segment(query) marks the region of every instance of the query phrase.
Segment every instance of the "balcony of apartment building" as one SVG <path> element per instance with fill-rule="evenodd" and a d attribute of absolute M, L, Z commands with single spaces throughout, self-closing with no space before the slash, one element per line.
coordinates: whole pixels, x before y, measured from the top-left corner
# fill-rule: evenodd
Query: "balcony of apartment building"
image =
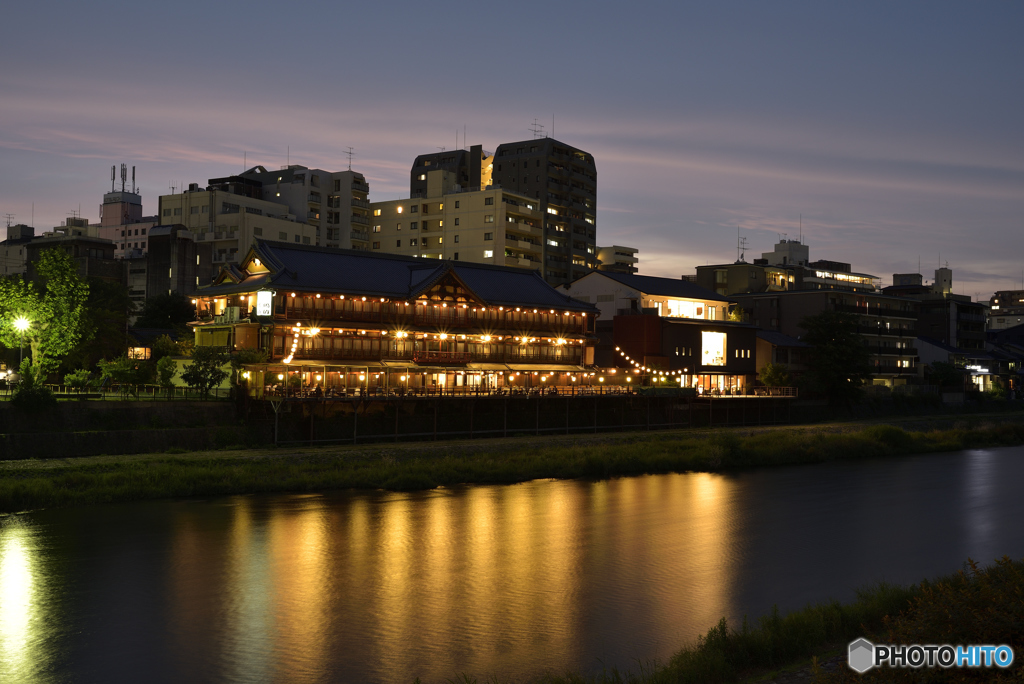
<path fill-rule="evenodd" d="M 350 217 L 350 221 L 353 223 L 357 223 L 363 225 L 369 225 L 369 218 L 363 215 L 357 214 L 352 214 Z"/>
<path fill-rule="evenodd" d="M 871 305 L 865 306 L 841 304 L 835 304 L 833 308 L 837 311 L 855 314 L 860 316 L 890 318 L 902 318 L 906 319 L 917 320 L 918 316 L 917 312 L 913 309 L 909 307 L 885 307 L 877 305 Z"/>
<path fill-rule="evenodd" d="M 351 200 L 351 206 L 365 209 L 369 209 L 369 201 L 364 199 L 353 197 Z"/>
<path fill-rule="evenodd" d="M 352 181 L 351 189 L 360 192 L 369 192 L 369 187 L 367 183 L 356 180 Z"/>
<path fill-rule="evenodd" d="M 524 238 L 506 233 L 506 240 L 505 238 L 506 247 L 516 249 L 525 252 L 535 253 L 539 255 L 542 251 L 542 246 L 539 239 Z"/>
<path fill-rule="evenodd" d="M 368 242 L 369 240 L 369 234 L 367 231 L 363 231 L 352 229 L 350 232 L 350 239 L 359 241 Z"/>

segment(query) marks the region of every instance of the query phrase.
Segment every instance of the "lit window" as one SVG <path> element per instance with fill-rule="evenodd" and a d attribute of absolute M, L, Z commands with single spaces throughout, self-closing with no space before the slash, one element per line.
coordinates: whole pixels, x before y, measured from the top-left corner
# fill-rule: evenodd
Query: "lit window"
<path fill-rule="evenodd" d="M 398 214 L 402 214 L 403 212 L 403 208 L 402 206 L 398 206 L 397 208 L 397 212 Z"/>
<path fill-rule="evenodd" d="M 417 180 L 424 181 L 426 180 L 426 174 L 420 174 Z"/>
<path fill-rule="evenodd" d="M 702 364 L 706 366 L 722 366 L 726 365 L 726 333 L 702 331 Z"/>
<path fill-rule="evenodd" d="M 484 250 L 484 258 L 486 259 L 493 258 L 493 250 Z"/>
<path fill-rule="evenodd" d="M 493 223 L 494 221 L 494 216 L 492 215 L 485 215 L 484 220 L 485 223 Z"/>
<path fill-rule="evenodd" d="M 382 211 L 381 209 L 376 209 L 374 210 L 373 211 L 373 215 L 376 216 L 380 216 Z"/>

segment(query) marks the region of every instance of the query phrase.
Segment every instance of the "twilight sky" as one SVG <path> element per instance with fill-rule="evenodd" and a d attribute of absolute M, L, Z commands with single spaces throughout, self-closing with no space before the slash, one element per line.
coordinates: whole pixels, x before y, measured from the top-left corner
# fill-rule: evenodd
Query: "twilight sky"
<path fill-rule="evenodd" d="M 499 143 L 528 139 L 535 118 L 562 141 L 594 153 L 598 169 L 598 243 L 638 246 L 642 273 L 677 277 L 701 264 L 735 260 L 737 229 L 749 239 L 748 259 L 770 249 L 782 232 L 796 238 L 800 214 L 812 257 L 852 262 L 854 269 L 884 277 L 921 268 L 929 280 L 940 258 L 954 269 L 954 291 L 986 298 L 995 290 L 1021 286 L 1024 259 L 1024 2 L 674 2 L 364 3 L 298 2 L 57 3 L 43 0 L 5 7 L 5 35 L 0 47 L 0 210 L 30 223 L 33 202 L 37 232 L 63 222 L 74 208 L 95 222 L 112 164 L 135 164 L 147 214 L 170 187 L 242 171 L 244 158 L 273 168 L 290 161 L 333 170 L 346 168 L 345 147 L 355 147 L 354 168 L 368 176 L 371 201 L 408 196 L 408 170 L 415 155 L 453 146 L 464 125 L 468 142 L 492 151 Z"/>

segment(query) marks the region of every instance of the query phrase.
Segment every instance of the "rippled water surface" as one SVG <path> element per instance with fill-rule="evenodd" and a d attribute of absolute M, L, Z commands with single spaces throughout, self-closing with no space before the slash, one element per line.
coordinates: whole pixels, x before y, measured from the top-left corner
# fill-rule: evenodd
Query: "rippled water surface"
<path fill-rule="evenodd" d="M 776 602 L 783 611 L 828 598 L 851 599 L 855 588 L 880 579 L 906 583 L 957 569 L 968 556 L 987 562 L 1004 554 L 1024 558 L 1024 448 L 1006 448 L 878 461 L 846 462 L 723 475 L 695 474 L 635 477 L 603 482 L 539 481 L 513 486 L 479 486 L 412 494 L 355 494 L 265 496 L 105 506 L 0 517 L 0 682 L 381 682 L 442 681 L 459 673 L 520 677 L 567 668 L 588 671 L 664 658 L 724 616 L 761 615 Z"/>

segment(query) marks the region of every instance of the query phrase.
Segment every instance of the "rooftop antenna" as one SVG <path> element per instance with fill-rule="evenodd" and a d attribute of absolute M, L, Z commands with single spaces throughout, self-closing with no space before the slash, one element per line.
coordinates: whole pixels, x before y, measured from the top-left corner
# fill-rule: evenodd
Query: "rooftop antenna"
<path fill-rule="evenodd" d="M 747 237 L 740 237 L 740 227 L 737 225 L 737 263 L 745 263 L 745 251 L 747 248 Z"/>
<path fill-rule="evenodd" d="M 15 214 L 11 213 L 7 213 L 5 214 L 4 214 L 6 222 L 6 227 L 10 228 L 14 219 L 15 215 Z"/>
<path fill-rule="evenodd" d="M 177 186 L 172 182 L 169 183 L 169 188 L 171 192 L 172 195 L 177 193 L 176 192 Z"/>
<path fill-rule="evenodd" d="M 799 240 L 801 244 L 803 243 L 802 236 L 802 213 L 800 213 L 799 216 Z"/>
<path fill-rule="evenodd" d="M 132 191 L 134 195 L 136 192 L 136 168 L 133 164 L 132 169 Z"/>
<path fill-rule="evenodd" d="M 534 139 L 547 136 L 542 135 L 544 130 L 544 126 L 540 124 L 536 117 L 529 128 L 529 129 L 533 134 Z"/>
<path fill-rule="evenodd" d="M 122 192 L 125 192 L 125 188 L 127 180 L 127 165 L 123 163 L 121 165 L 121 174 Z"/>
<path fill-rule="evenodd" d="M 354 155 L 354 148 L 349 145 L 344 153 L 348 159 L 348 170 L 351 171 L 352 169 L 352 159 Z"/>
<path fill-rule="evenodd" d="M 111 192 L 115 191 L 116 165 L 112 165 L 111 170 Z"/>

